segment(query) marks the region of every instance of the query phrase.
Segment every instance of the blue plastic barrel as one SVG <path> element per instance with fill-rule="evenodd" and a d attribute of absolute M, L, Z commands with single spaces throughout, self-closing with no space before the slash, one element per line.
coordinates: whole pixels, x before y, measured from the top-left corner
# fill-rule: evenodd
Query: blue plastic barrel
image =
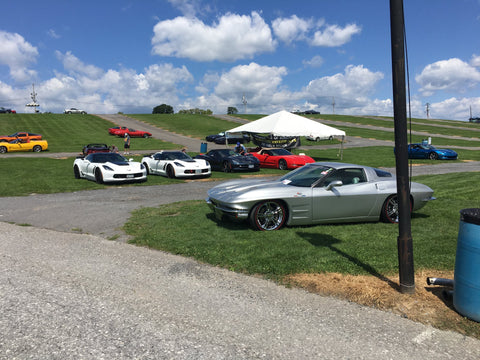
<path fill-rule="evenodd" d="M 469 209 L 464 209 L 460 211 L 461 216 L 457 244 L 454 278 L 454 282 L 453 303 L 456 310 L 461 314 L 475 321 L 480 322 L 480 208 L 471 208 Z"/>
<path fill-rule="evenodd" d="M 202 153 L 206 153 L 207 151 L 207 143 L 202 142 L 201 144 L 200 151 Z"/>

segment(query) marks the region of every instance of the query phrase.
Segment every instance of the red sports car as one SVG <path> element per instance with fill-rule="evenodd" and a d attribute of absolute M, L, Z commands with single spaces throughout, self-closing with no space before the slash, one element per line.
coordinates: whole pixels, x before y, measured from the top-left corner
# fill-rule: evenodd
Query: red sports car
<path fill-rule="evenodd" d="M 13 140 L 19 139 L 28 140 L 41 140 L 43 135 L 26 132 L 17 132 L 15 133 L 10 135 L 6 135 L 4 136 L 0 135 L 0 142 L 9 142 Z"/>
<path fill-rule="evenodd" d="M 114 128 L 110 128 L 109 131 L 110 134 L 122 137 L 127 133 L 128 133 L 130 137 L 142 137 L 147 138 L 152 136 L 152 134 L 146 131 L 136 130 L 131 128 L 121 127 L 118 127 Z"/>
<path fill-rule="evenodd" d="M 260 163 L 260 167 L 267 168 L 278 168 L 283 170 L 290 169 L 294 169 L 302 166 L 308 163 L 313 163 L 316 161 L 314 159 L 306 155 L 295 155 L 285 149 L 281 148 L 264 148 L 256 152 L 249 152 L 254 156 L 259 159 Z"/>

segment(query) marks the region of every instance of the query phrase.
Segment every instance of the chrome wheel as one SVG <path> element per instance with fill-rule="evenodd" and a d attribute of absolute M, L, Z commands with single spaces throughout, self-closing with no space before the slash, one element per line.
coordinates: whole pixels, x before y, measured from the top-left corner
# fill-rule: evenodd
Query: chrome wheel
<path fill-rule="evenodd" d="M 284 224 L 286 220 L 287 213 L 285 207 L 281 202 L 273 200 L 274 201 L 264 201 L 257 204 L 253 209 L 250 215 L 250 221 L 253 227 L 258 230 L 266 231 L 277 230 L 281 228 Z"/>
<path fill-rule="evenodd" d="M 392 195 L 386 200 L 382 208 L 381 219 L 381 220 L 385 222 L 396 223 L 398 222 L 398 216 L 399 212 L 398 205 L 398 199 L 397 195 Z"/>
<path fill-rule="evenodd" d="M 283 170 L 287 170 L 287 165 L 286 160 L 282 159 L 280 159 L 278 165 L 279 169 Z"/>

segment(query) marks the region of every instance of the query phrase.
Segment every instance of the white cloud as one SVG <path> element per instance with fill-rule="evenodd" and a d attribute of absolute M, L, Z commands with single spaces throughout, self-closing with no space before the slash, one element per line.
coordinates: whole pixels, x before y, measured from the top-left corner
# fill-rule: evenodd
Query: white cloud
<path fill-rule="evenodd" d="M 289 18 L 279 18 L 275 19 L 272 23 L 272 27 L 275 35 L 282 41 L 290 45 L 292 42 L 305 39 L 308 32 L 313 25 L 311 20 L 306 20 L 298 18 L 296 15 L 293 15 Z"/>
<path fill-rule="evenodd" d="M 475 67 L 480 67 L 480 56 L 474 54 L 471 59 L 470 64 Z"/>
<path fill-rule="evenodd" d="M 29 80 L 37 75 L 34 70 L 29 69 L 29 64 L 36 62 L 36 58 L 38 55 L 38 49 L 29 43 L 19 34 L 0 31 L 0 65 L 6 65 L 9 67 L 11 76 L 14 80 L 22 82 Z"/>
<path fill-rule="evenodd" d="M 153 53 L 162 56 L 171 56 L 199 61 L 234 61 L 239 59 L 250 58 L 259 53 L 270 52 L 275 49 L 275 44 L 269 27 L 257 12 L 252 12 L 251 16 L 243 16 L 232 14 L 227 14 L 221 17 L 218 22 L 210 26 L 195 18 L 178 17 L 172 20 L 167 20 L 157 23 L 154 28 L 154 35 L 152 39 Z"/>
<path fill-rule="evenodd" d="M 65 69 L 72 74 L 82 74 L 90 77 L 97 78 L 103 74 L 103 70 L 93 65 L 89 65 L 85 64 L 81 61 L 69 51 L 64 54 L 58 51 L 55 52 L 57 59 L 61 61 Z"/>
<path fill-rule="evenodd" d="M 185 66 L 175 67 L 171 64 L 155 64 L 145 68 L 143 72 L 139 73 L 131 69 L 123 69 L 117 70 L 109 69 L 105 71 L 92 65 L 86 64 L 69 52 L 62 54 L 57 52 L 58 59 L 63 63 L 68 74 L 57 72 L 55 77 L 35 85 L 42 111 L 61 112 L 65 107 L 72 106 L 80 107 L 91 113 L 109 113 L 121 111 L 141 112 L 152 108 L 160 102 L 170 103 L 174 105 L 178 103 L 181 92 L 181 84 L 191 82 L 193 77 Z"/>
<path fill-rule="evenodd" d="M 327 76 L 310 81 L 305 90 L 306 97 L 312 99 L 330 97 L 334 96 L 345 99 L 350 99 L 353 101 L 364 98 L 368 95 L 373 93 L 376 85 L 384 76 L 382 72 L 373 72 L 365 68 L 361 65 L 356 66 L 350 65 L 345 68 L 344 73 L 339 73 L 331 76 Z"/>
<path fill-rule="evenodd" d="M 314 68 L 317 68 L 322 66 L 324 62 L 324 59 L 320 56 L 318 55 L 308 60 L 304 60 L 302 63 L 306 66 Z"/>
<path fill-rule="evenodd" d="M 58 34 L 56 32 L 54 29 L 50 29 L 47 31 L 47 35 L 54 39 L 58 39 L 62 37 Z"/>
<path fill-rule="evenodd" d="M 326 29 L 319 30 L 315 32 L 314 37 L 311 44 L 315 46 L 334 47 L 343 45 L 351 40 L 352 36 L 361 33 L 361 27 L 355 24 L 349 24 L 342 28 L 337 25 L 329 25 L 324 28 Z"/>
<path fill-rule="evenodd" d="M 168 0 L 168 1 L 172 6 L 180 11 L 184 16 L 189 17 L 195 17 L 198 12 L 201 11 L 200 7 L 200 1 L 198 0 Z"/>
<path fill-rule="evenodd" d="M 424 96 L 429 96 L 438 91 L 452 91 L 461 93 L 478 85 L 480 81 L 480 71 L 473 66 L 457 58 L 451 58 L 453 59 L 439 61 L 432 64 L 427 65 L 420 74 L 415 77 L 416 82 L 421 86 L 420 90 Z"/>

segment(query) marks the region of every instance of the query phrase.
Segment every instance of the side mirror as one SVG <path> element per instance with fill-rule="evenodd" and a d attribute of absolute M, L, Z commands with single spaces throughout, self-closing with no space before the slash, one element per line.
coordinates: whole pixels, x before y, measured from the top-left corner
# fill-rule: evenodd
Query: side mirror
<path fill-rule="evenodd" d="M 131 162 L 135 159 L 132 158 L 129 158 L 128 161 Z"/>
<path fill-rule="evenodd" d="M 333 188 L 338 186 L 342 186 L 343 184 L 343 182 L 339 180 L 334 180 L 336 181 L 332 181 L 326 188 L 326 190 L 330 191 Z"/>

